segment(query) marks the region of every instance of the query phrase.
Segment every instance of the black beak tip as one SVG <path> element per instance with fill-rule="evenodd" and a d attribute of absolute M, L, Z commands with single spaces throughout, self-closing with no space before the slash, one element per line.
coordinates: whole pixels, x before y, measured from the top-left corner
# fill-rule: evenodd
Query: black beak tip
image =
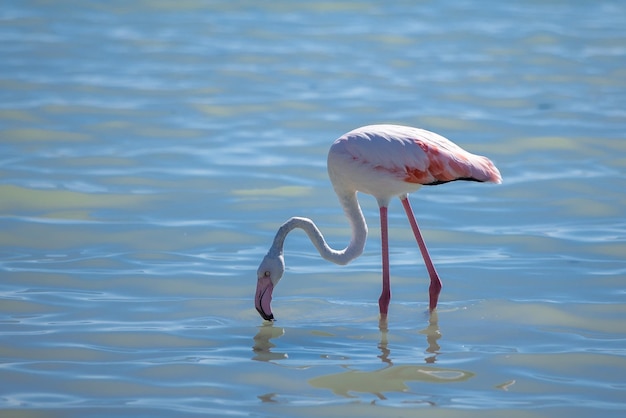
<path fill-rule="evenodd" d="M 268 315 L 260 309 L 257 308 L 257 310 L 262 318 L 265 320 L 269 321 L 273 321 L 275 320 L 273 314 Z"/>

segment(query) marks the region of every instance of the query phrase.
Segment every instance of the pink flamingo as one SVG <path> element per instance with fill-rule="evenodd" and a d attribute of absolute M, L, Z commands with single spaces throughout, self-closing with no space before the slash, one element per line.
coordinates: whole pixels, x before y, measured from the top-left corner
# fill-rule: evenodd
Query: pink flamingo
<path fill-rule="evenodd" d="M 391 198 L 398 196 L 402 203 L 421 252 L 430 277 L 429 296 L 429 307 L 431 312 L 436 308 L 442 284 L 433 264 L 412 211 L 407 194 L 416 191 L 423 185 L 435 185 L 457 180 L 501 183 L 501 176 L 498 170 L 488 158 L 469 153 L 447 139 L 435 133 L 412 127 L 389 125 L 372 125 L 359 128 L 343 135 L 334 142 L 329 151 L 327 163 L 329 176 L 340 202 L 351 225 L 352 237 L 347 247 L 341 250 L 332 249 L 326 242 L 318 228 L 309 218 L 292 217 L 278 229 L 271 247 L 259 266 L 257 273 L 258 279 L 255 298 L 255 308 L 265 320 L 274 320 L 271 304 L 273 290 L 283 275 L 285 268 L 283 253 L 284 241 L 289 232 L 296 228 L 304 230 L 323 258 L 343 266 L 361 255 L 365 245 L 367 234 L 367 226 L 357 199 L 357 191 L 373 195 L 377 200 L 380 212 L 382 251 L 382 291 L 379 301 L 380 317 L 386 317 L 391 296 L 389 276 L 388 232 L 387 208 Z"/>

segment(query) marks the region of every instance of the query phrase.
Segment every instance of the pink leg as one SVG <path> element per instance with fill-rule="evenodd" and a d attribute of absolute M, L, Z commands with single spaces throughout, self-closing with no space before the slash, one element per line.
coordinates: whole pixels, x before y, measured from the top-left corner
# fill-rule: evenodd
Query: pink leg
<path fill-rule="evenodd" d="M 379 307 L 381 316 L 386 316 L 388 312 L 388 308 L 391 297 L 390 284 L 389 254 L 388 241 L 388 228 L 387 207 L 381 206 L 380 209 L 381 234 L 382 250 L 382 265 L 383 275 L 382 292 L 379 301 Z"/>
<path fill-rule="evenodd" d="M 437 305 L 439 295 L 442 287 L 442 283 L 438 275 L 432 262 L 426 246 L 413 213 L 408 197 L 406 197 L 401 199 L 403 205 L 418 245 L 422 254 L 426 266 L 430 277 L 429 296 L 429 307 L 432 312 L 435 309 Z"/>

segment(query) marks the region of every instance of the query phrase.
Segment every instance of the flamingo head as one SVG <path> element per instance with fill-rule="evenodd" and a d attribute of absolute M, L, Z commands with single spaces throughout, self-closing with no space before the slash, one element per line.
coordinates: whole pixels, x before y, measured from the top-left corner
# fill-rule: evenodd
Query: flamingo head
<path fill-rule="evenodd" d="M 257 271 L 257 278 L 258 278 L 255 297 L 255 307 L 263 319 L 270 321 L 275 320 L 271 310 L 272 293 L 274 288 L 278 283 L 282 276 L 285 270 L 284 258 L 281 254 L 277 256 L 268 254 L 264 258 Z"/>

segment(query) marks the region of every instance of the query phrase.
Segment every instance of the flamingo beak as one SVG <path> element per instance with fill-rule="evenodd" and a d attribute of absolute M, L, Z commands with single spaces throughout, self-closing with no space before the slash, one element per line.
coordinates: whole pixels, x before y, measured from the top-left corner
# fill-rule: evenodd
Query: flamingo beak
<path fill-rule="evenodd" d="M 273 321 L 274 317 L 271 311 L 271 306 L 272 294 L 274 286 L 269 277 L 262 277 L 258 279 L 255 298 L 255 306 L 262 318 L 269 321 Z"/>

